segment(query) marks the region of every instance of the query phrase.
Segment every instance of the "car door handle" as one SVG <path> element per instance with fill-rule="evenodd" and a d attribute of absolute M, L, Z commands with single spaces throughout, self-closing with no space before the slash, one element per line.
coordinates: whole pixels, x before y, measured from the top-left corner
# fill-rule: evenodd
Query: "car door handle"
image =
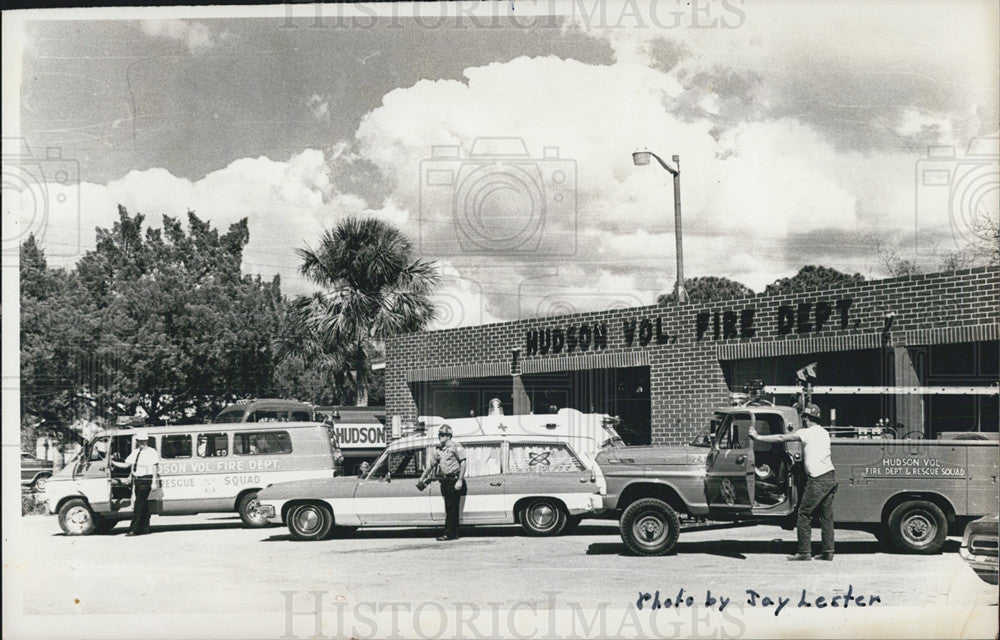
<path fill-rule="evenodd" d="M 579 481 L 581 483 L 586 483 L 590 481 L 590 478 L 588 477 L 583 477 L 585 478 L 580 478 Z"/>
<path fill-rule="evenodd" d="M 491 486 L 497 487 L 502 486 L 503 483 L 501 482 L 491 482 L 490 485 Z"/>
<path fill-rule="evenodd" d="M 736 458 L 735 462 L 738 464 L 742 464 L 746 461 L 747 457 L 746 455 L 740 455 Z"/>

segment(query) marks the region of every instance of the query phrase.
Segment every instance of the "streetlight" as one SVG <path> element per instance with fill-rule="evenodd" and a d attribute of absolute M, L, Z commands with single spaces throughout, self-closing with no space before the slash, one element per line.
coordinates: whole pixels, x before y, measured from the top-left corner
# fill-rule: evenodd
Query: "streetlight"
<path fill-rule="evenodd" d="M 676 290 L 679 303 L 686 303 L 688 299 L 684 283 L 681 214 L 680 175 L 679 155 L 672 155 L 673 166 L 669 165 L 654 153 L 647 150 L 641 150 L 632 153 L 634 165 L 639 166 L 645 166 L 650 164 L 650 157 L 655 158 L 662 167 L 673 175 L 676 252 L 677 272 Z"/>

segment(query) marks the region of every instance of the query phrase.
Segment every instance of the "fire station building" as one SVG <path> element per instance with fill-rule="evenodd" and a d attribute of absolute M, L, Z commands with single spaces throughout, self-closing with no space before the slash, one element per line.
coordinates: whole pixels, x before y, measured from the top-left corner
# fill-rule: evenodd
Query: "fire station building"
<path fill-rule="evenodd" d="M 731 403 L 731 395 L 755 379 L 771 385 L 796 385 L 796 371 L 815 363 L 815 386 L 858 387 L 812 397 L 827 418 L 839 425 L 870 426 L 886 419 L 899 436 L 935 438 L 946 432 L 998 432 L 1000 267 L 982 268 L 872 281 L 852 285 L 666 306 L 660 305 L 574 314 L 402 335 L 388 342 L 386 357 L 386 415 L 406 425 L 424 414 L 452 418 L 486 414 L 490 398 L 500 398 L 506 414 L 544 413 L 566 407 L 621 416 L 619 431 L 628 444 L 678 444 L 689 441 L 709 421 L 713 407 Z M 778 404 L 793 404 L 793 395 L 778 395 Z"/>

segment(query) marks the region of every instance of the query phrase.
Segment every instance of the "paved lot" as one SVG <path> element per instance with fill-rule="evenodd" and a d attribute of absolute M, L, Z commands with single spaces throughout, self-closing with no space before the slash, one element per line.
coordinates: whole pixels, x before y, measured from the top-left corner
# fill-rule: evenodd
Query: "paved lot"
<path fill-rule="evenodd" d="M 958 542 L 951 539 L 942 554 L 926 557 L 882 553 L 872 535 L 840 530 L 835 562 L 792 563 L 784 560 L 795 534 L 775 527 L 704 527 L 682 533 L 676 555 L 651 559 L 627 556 L 614 522 L 585 522 L 574 534 L 556 538 L 526 538 L 516 526 L 471 529 L 457 542 L 438 543 L 430 530 L 363 530 L 348 538 L 314 542 L 293 542 L 284 528 L 244 529 L 236 517 L 213 514 L 190 517 L 153 518 L 153 535 L 126 538 L 124 523 L 108 536 L 64 537 L 54 517 L 34 516 L 23 519 L 25 540 L 30 540 L 32 561 L 18 568 L 18 577 L 25 586 L 25 614 L 101 613 L 244 612 L 285 611 L 284 590 L 325 592 L 331 601 L 476 602 L 509 606 L 532 599 L 544 609 L 553 597 L 557 605 L 608 602 L 614 608 L 634 603 L 640 590 L 672 597 L 680 588 L 702 600 L 707 590 L 743 601 L 749 588 L 762 595 L 843 594 L 851 584 L 855 593 L 876 594 L 886 606 L 996 604 L 997 590 L 979 580 L 958 556 Z"/>

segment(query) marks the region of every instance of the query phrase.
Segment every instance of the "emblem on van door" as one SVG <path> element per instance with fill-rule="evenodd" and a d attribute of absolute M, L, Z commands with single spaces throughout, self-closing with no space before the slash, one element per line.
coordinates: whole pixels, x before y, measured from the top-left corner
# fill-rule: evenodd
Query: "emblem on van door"
<path fill-rule="evenodd" d="M 723 499 L 725 500 L 726 504 L 731 506 L 735 504 L 735 498 L 736 496 L 735 489 L 732 483 L 729 479 L 724 479 L 721 484 L 720 492 Z"/>

